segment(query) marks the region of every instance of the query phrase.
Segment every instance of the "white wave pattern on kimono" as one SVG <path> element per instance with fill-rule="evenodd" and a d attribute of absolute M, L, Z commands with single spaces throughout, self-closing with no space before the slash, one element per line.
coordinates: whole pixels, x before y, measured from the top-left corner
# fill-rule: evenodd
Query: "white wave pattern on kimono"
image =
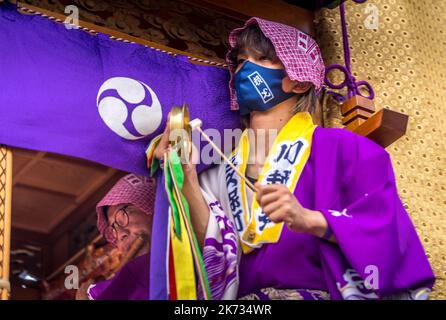
<path fill-rule="evenodd" d="M 237 267 L 239 259 L 240 250 L 238 237 L 234 227 L 233 220 L 225 214 L 224 207 L 229 208 L 220 202 L 226 197 L 217 197 L 218 189 L 222 190 L 226 189 L 224 182 L 221 186 L 218 182 L 222 181 L 219 177 L 221 165 L 208 170 L 200 175 L 200 183 L 202 194 L 209 207 L 210 215 L 206 233 L 205 243 L 203 251 L 203 258 L 207 273 L 213 299 L 220 300 L 225 300 L 236 299 L 238 290 L 238 271 Z"/>

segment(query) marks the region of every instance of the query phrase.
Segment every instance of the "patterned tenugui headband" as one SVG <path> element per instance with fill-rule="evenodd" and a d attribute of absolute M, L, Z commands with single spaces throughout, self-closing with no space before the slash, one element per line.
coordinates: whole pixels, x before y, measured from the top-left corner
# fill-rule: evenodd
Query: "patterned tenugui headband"
<path fill-rule="evenodd" d="M 289 77 L 292 81 L 307 82 L 311 82 L 315 87 L 316 91 L 320 91 L 324 81 L 325 67 L 319 47 L 314 39 L 305 33 L 293 27 L 255 17 L 248 20 L 242 28 L 233 29 L 229 36 L 229 43 L 232 50 L 236 45 L 237 37 L 244 29 L 253 24 L 258 24 L 262 32 L 272 43 L 275 49 L 277 57 L 281 60 Z M 231 101 L 231 110 L 239 110 L 237 102 L 233 83 L 235 69 L 229 62 L 229 52 L 225 58 L 228 62 L 230 74 L 230 80 L 229 85 Z"/>

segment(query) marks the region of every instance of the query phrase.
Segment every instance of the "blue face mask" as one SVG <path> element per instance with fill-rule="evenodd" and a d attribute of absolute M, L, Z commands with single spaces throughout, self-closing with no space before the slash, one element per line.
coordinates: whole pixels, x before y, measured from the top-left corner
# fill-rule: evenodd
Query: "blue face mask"
<path fill-rule="evenodd" d="M 282 102 L 294 96 L 294 93 L 287 93 L 282 90 L 282 81 L 287 75 L 285 70 L 268 68 L 258 65 L 249 61 L 246 61 L 240 70 L 235 75 L 234 83 L 240 114 L 243 116 L 248 114 L 252 111 L 265 111 Z"/>

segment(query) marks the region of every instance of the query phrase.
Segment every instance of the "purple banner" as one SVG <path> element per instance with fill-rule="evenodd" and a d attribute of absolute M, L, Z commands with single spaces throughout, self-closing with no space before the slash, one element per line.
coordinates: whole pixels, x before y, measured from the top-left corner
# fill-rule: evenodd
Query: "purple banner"
<path fill-rule="evenodd" d="M 231 112 L 229 106 L 228 71 L 216 67 L 197 65 L 188 62 L 186 57 L 175 57 L 141 45 L 111 40 L 105 34 L 93 35 L 81 30 L 68 29 L 62 24 L 37 15 L 27 15 L 19 13 L 14 5 L 4 3 L 0 8 L 0 144 L 16 147 L 57 153 L 91 160 L 120 170 L 147 175 L 145 150 L 151 139 L 163 131 L 168 113 L 173 106 L 188 103 L 191 119 L 200 118 L 204 128 L 215 128 L 222 135 L 223 129 L 237 127 L 240 123 L 237 113 Z M 168 203 L 163 187 L 157 189 L 157 203 L 154 214 L 151 258 L 150 295 L 152 299 L 167 299 L 166 266 Z M 202 170 L 207 166 L 200 164 L 197 169 Z"/>
<path fill-rule="evenodd" d="M 198 117 L 203 121 L 203 128 L 215 128 L 221 132 L 225 128 L 233 128 L 239 125 L 238 115 L 229 110 L 228 71 L 212 66 L 193 65 L 184 57 L 175 57 L 141 45 L 110 40 L 106 34 L 92 35 L 82 30 L 68 29 L 62 24 L 37 15 L 27 15 L 19 13 L 14 5 L 4 3 L 0 8 L 0 144 L 68 155 L 86 159 L 129 172 L 148 174 L 144 151 L 151 139 L 163 131 L 167 115 L 172 106 L 188 103 L 192 119 Z"/>

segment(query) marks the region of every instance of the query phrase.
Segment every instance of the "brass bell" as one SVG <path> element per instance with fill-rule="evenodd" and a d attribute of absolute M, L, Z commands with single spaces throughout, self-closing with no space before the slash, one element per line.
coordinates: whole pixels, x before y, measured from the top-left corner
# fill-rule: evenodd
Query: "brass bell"
<path fill-rule="evenodd" d="M 182 106 L 176 106 L 171 109 L 169 121 L 168 125 L 169 127 L 170 135 L 169 139 L 172 149 L 178 152 L 182 162 L 184 163 L 189 161 L 192 150 L 192 146 L 191 135 L 192 130 L 189 123 L 190 119 L 187 104 L 183 104 Z"/>
<path fill-rule="evenodd" d="M 201 128 L 201 120 L 199 119 L 190 120 L 187 104 L 184 103 L 182 106 L 177 106 L 172 108 L 168 124 L 170 132 L 170 136 L 169 139 L 171 148 L 179 154 L 182 163 L 187 163 L 189 162 L 192 150 L 192 142 L 191 137 L 192 129 L 197 130 L 219 154 L 224 160 L 236 173 L 244 182 L 249 188 L 255 192 L 257 191 L 253 184 L 240 172 L 224 154 L 220 149 Z"/>

